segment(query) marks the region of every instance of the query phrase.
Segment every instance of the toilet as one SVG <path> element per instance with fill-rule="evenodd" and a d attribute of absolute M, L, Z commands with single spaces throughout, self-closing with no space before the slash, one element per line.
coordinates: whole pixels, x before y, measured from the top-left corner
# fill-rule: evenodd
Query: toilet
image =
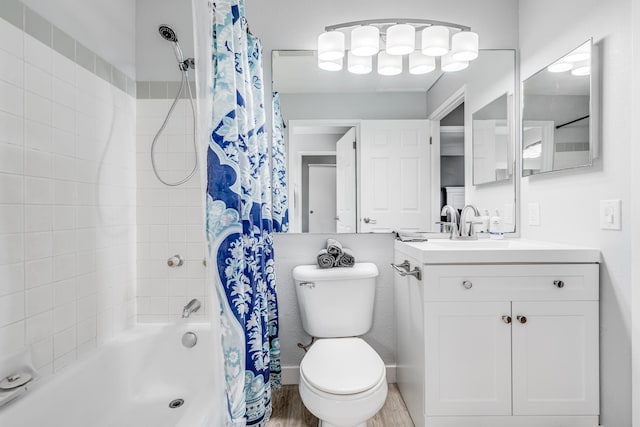
<path fill-rule="evenodd" d="M 293 271 L 297 298 L 304 330 L 316 340 L 306 353 L 300 365 L 299 392 L 305 407 L 320 420 L 319 427 L 365 427 L 367 420 L 375 415 L 383 406 L 388 392 L 384 362 L 371 346 L 359 337 L 369 331 L 372 325 L 376 277 L 380 274 L 374 263 L 356 263 L 353 268 L 320 269 L 317 265 L 304 265 L 295 267 Z"/>

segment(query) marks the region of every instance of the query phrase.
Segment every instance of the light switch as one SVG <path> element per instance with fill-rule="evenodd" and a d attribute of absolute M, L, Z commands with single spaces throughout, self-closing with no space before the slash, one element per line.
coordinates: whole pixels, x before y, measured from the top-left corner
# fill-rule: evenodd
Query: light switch
<path fill-rule="evenodd" d="M 600 200 L 600 228 L 607 230 L 621 230 L 621 200 Z"/>
<path fill-rule="evenodd" d="M 540 210 L 539 203 L 528 203 L 528 225 L 531 226 L 540 226 Z"/>

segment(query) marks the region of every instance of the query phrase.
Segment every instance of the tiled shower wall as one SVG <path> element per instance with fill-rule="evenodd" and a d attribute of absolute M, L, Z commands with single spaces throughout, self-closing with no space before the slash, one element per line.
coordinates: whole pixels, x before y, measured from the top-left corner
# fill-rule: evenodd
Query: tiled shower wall
<path fill-rule="evenodd" d="M 192 298 L 199 298 L 203 303 L 204 308 L 193 316 L 195 321 L 202 320 L 208 302 L 206 297 L 204 256 L 206 247 L 203 220 L 199 170 L 187 184 L 176 187 L 165 186 L 153 174 L 151 162 L 151 146 L 154 136 L 162 124 L 173 100 L 166 98 L 176 95 L 178 84 L 174 82 L 138 82 L 137 118 L 137 178 L 138 182 L 137 207 L 138 238 L 137 245 L 137 320 L 142 323 L 173 321 L 180 318 L 183 306 Z M 167 181 L 177 181 L 187 176 L 193 167 L 195 159 L 193 144 L 193 114 L 188 100 L 180 99 L 163 133 L 158 140 L 155 156 L 159 174 Z M 185 261 L 182 267 L 168 267 L 167 259 L 175 254 L 182 256 Z"/>
<path fill-rule="evenodd" d="M 132 80 L 45 20 L 16 1 L 2 4 L 0 24 L 0 358 L 25 348 L 31 348 L 35 366 L 42 375 L 59 370 L 124 329 L 135 320 L 135 107 L 135 84 Z"/>

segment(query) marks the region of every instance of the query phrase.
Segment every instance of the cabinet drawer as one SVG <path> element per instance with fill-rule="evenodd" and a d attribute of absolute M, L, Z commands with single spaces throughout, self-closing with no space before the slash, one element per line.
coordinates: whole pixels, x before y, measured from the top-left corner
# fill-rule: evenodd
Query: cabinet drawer
<path fill-rule="evenodd" d="M 582 300 L 595 301 L 599 299 L 599 264 L 506 264 L 502 265 L 424 265 L 424 301 L 509 301 L 528 300 L 537 301 Z"/>

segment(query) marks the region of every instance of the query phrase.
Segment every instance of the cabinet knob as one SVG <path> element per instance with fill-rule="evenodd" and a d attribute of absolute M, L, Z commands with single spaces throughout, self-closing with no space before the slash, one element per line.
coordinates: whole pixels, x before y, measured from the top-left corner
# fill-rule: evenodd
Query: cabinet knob
<path fill-rule="evenodd" d="M 503 314 L 502 319 L 505 324 L 511 324 L 512 320 L 511 316 L 505 315 L 504 316 Z"/>
<path fill-rule="evenodd" d="M 564 281 L 560 280 L 554 280 L 553 282 L 554 286 L 560 289 L 564 288 L 565 284 Z"/>
<path fill-rule="evenodd" d="M 526 324 L 527 323 L 527 319 L 526 316 L 524 316 L 518 315 L 516 319 L 522 324 Z"/>
<path fill-rule="evenodd" d="M 465 281 L 467 280 L 463 281 L 462 286 L 466 289 L 471 289 L 473 285 L 471 281 Z"/>

